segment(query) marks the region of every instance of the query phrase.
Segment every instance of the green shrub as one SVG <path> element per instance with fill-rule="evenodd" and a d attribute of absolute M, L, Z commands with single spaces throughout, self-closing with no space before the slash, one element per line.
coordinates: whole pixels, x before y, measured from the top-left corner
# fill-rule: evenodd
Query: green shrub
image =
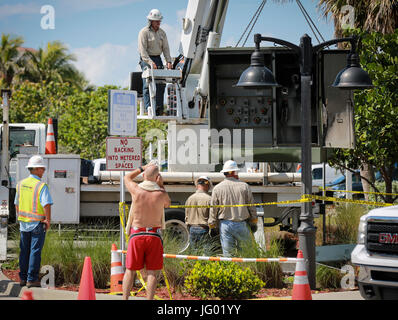
<path fill-rule="evenodd" d="M 319 288 L 325 288 L 336 289 L 341 287 L 341 280 L 344 275 L 338 270 L 325 266 L 321 265 L 317 267 L 316 273 L 316 277 L 318 284 Z"/>
<path fill-rule="evenodd" d="M 243 269 L 233 262 L 204 262 L 198 261 L 185 280 L 185 286 L 189 293 L 195 296 L 201 297 L 203 299 L 210 297 L 216 297 L 224 299 L 229 298 L 238 299 L 249 298 L 256 294 L 265 284 L 265 283 L 256 276 L 255 273 L 248 268 Z"/>

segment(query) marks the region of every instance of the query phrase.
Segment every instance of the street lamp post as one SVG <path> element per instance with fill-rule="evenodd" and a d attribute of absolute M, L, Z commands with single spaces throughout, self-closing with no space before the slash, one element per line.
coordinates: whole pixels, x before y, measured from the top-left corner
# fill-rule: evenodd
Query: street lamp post
<path fill-rule="evenodd" d="M 351 50 L 348 56 L 346 68 L 339 72 L 333 85 L 335 87 L 348 90 L 359 89 L 367 89 L 372 87 L 372 83 L 367 73 L 360 67 L 358 54 L 356 52 L 356 43 L 357 39 L 353 37 L 337 39 L 332 40 L 313 46 L 311 42 L 311 38 L 306 34 L 300 38 L 300 47 L 283 40 L 270 37 L 263 37 L 259 34 L 254 34 L 254 40 L 256 47 L 251 57 L 251 65 L 242 74 L 236 86 L 251 89 L 278 86 L 271 71 L 264 66 L 264 57 L 260 50 L 260 43 L 263 41 L 273 42 L 288 47 L 298 54 L 300 62 L 301 88 L 301 151 L 302 173 L 302 195 L 308 195 L 312 194 L 312 185 L 311 166 L 312 162 L 311 147 L 311 106 L 312 78 L 313 68 L 312 64 L 314 56 L 325 47 L 342 42 L 351 42 Z M 311 289 L 315 289 L 316 285 L 315 268 L 315 237 L 316 229 L 314 225 L 314 218 L 312 212 L 312 202 L 306 202 L 302 204 L 300 219 L 300 226 L 298 229 L 300 251 L 302 250 L 306 265 L 309 282 Z"/>

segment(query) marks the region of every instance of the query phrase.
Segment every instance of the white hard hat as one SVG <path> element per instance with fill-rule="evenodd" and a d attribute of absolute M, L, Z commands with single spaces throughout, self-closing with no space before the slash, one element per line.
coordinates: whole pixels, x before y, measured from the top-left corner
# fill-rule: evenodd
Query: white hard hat
<path fill-rule="evenodd" d="M 39 155 L 34 155 L 29 159 L 27 167 L 25 168 L 46 168 L 46 165 L 44 163 L 43 157 Z"/>
<path fill-rule="evenodd" d="M 240 171 L 240 170 L 237 165 L 236 161 L 232 160 L 227 160 L 224 165 L 222 170 L 220 171 L 221 173 L 235 171 Z"/>
<path fill-rule="evenodd" d="M 158 9 L 152 9 L 149 13 L 147 17 L 148 20 L 155 21 L 160 21 L 164 18 L 163 17 L 161 13 Z"/>
<path fill-rule="evenodd" d="M 195 186 L 197 186 L 199 181 L 201 180 L 205 180 L 209 182 L 209 191 L 213 186 L 213 185 L 209 177 L 203 175 L 203 176 L 198 177 L 195 181 Z"/>

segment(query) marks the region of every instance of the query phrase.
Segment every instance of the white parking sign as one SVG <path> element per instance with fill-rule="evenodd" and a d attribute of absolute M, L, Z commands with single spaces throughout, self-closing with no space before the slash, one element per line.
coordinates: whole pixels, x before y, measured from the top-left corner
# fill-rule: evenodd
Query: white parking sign
<path fill-rule="evenodd" d="M 106 142 L 106 170 L 113 171 L 131 171 L 138 168 L 142 165 L 142 142 L 141 138 L 133 137 L 107 137 Z"/>
<path fill-rule="evenodd" d="M 137 136 L 137 91 L 121 90 L 108 90 L 108 131 L 109 135 L 128 136 Z"/>

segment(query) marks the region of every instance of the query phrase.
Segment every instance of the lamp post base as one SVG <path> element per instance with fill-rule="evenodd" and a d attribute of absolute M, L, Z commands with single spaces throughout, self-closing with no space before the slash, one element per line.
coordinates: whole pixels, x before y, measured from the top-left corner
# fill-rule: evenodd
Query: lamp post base
<path fill-rule="evenodd" d="M 305 261 L 308 278 L 309 284 L 311 289 L 314 290 L 316 289 L 316 266 L 315 259 L 316 253 L 315 249 L 316 229 L 318 229 L 311 224 L 306 221 L 302 221 L 299 228 L 298 227 L 299 248 L 303 253 Z"/>

